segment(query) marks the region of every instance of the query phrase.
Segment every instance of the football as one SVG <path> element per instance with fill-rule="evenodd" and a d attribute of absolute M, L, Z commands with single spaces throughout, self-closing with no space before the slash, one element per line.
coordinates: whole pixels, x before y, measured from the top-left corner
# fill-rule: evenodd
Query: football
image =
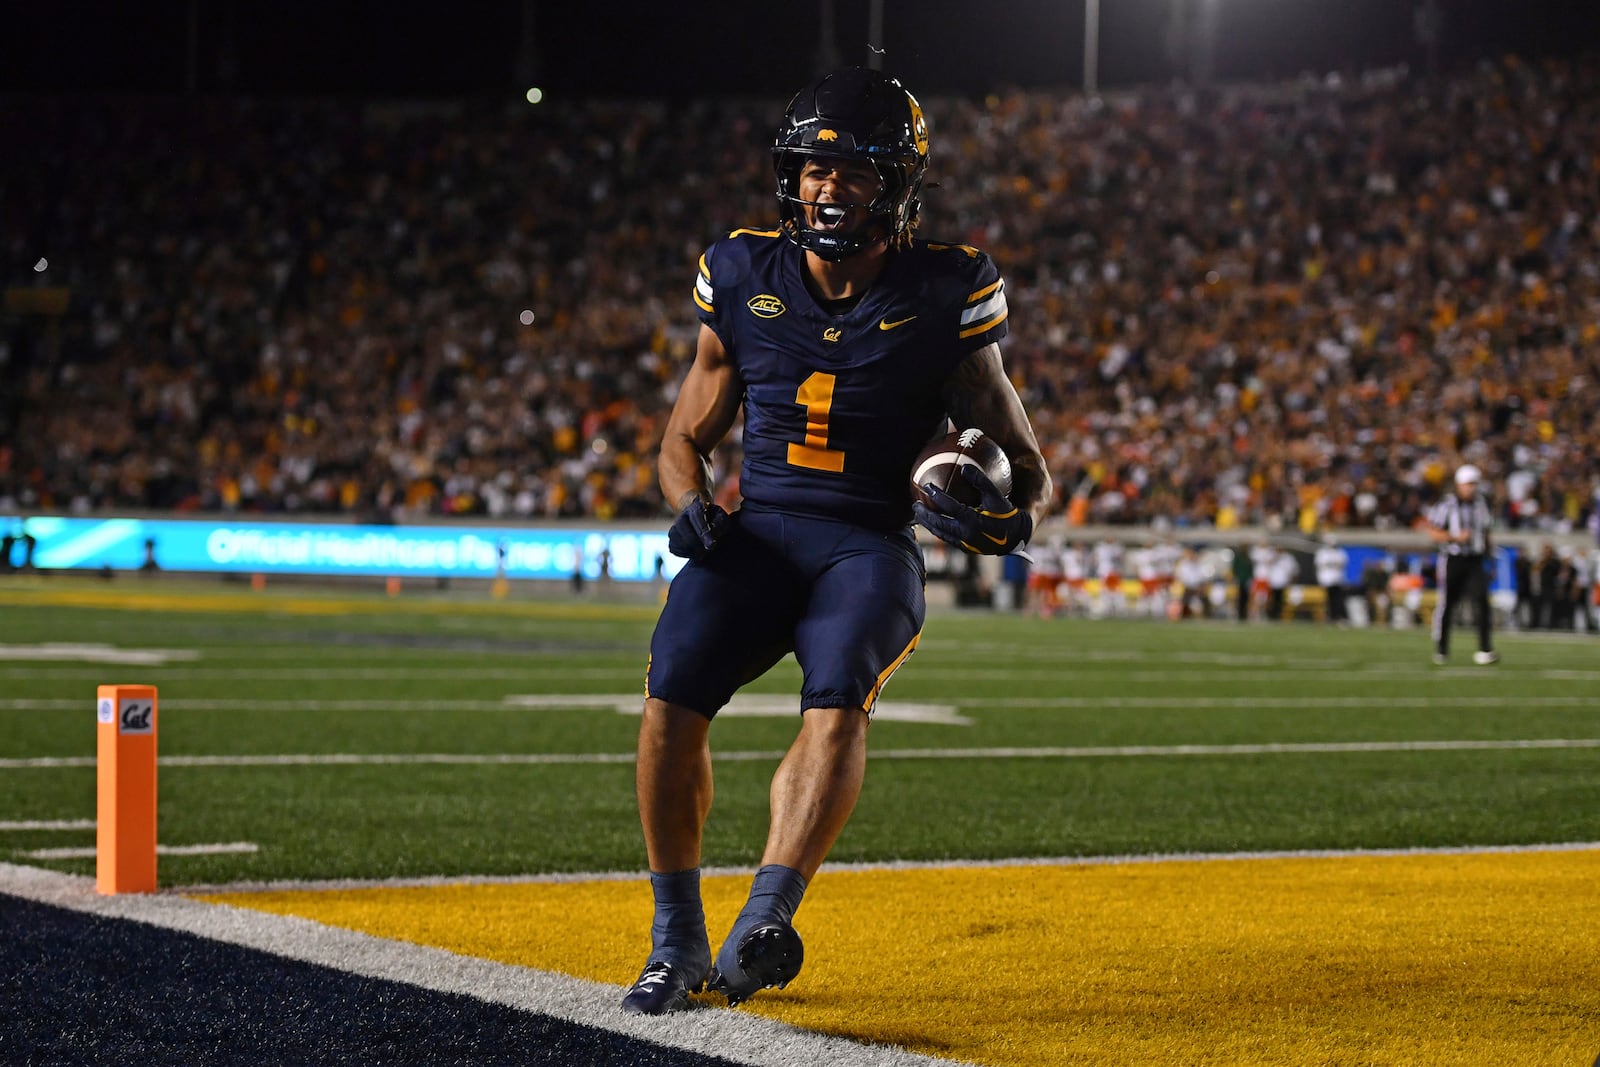
<path fill-rule="evenodd" d="M 969 428 L 938 438 L 925 447 L 915 460 L 910 477 L 913 498 L 933 506 L 923 487 L 930 483 L 968 506 L 976 506 L 981 502 L 978 491 L 957 473 L 962 466 L 975 466 L 981 469 L 1002 493 L 1009 496 L 1012 488 L 1012 473 L 1008 457 L 995 441 L 976 428 Z"/>

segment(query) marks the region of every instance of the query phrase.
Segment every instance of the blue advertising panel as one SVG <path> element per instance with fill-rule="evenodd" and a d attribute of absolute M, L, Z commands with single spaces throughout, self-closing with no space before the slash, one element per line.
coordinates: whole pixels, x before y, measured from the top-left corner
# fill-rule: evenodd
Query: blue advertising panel
<path fill-rule="evenodd" d="M 1397 552 L 1371 546 L 1350 545 L 1346 547 L 1348 559 L 1345 582 L 1351 586 L 1360 585 L 1367 564 L 1376 562 L 1392 572 L 1397 562 L 1403 564 L 1408 573 L 1421 575 L 1429 588 L 1436 583 L 1437 552 L 1408 550 Z M 1515 583 L 1513 568 L 1517 550 L 1507 546 L 1496 546 L 1492 551 L 1490 591 L 1515 590 Z"/>
<path fill-rule="evenodd" d="M 35 540 L 32 562 L 40 569 L 137 570 L 145 561 L 147 540 L 158 566 L 167 571 L 482 578 L 493 579 L 502 570 L 507 578 L 565 580 L 579 568 L 587 579 L 598 579 L 604 556 L 610 577 L 622 581 L 650 581 L 660 558 L 663 576 L 670 579 L 685 562 L 667 553 L 665 531 L 612 530 L 578 526 L 542 529 L 500 527 L 348 525 L 206 520 L 89 519 L 53 517 L 0 518 L 0 535 L 29 533 Z M 12 562 L 22 562 L 22 549 L 13 548 Z"/>

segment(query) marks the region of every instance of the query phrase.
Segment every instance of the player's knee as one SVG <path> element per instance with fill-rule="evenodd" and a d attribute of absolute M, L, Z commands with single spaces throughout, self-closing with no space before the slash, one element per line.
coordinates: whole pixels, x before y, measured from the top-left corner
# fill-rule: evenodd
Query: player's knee
<path fill-rule="evenodd" d="M 868 714 L 860 707 L 808 708 L 804 713 L 803 730 L 815 739 L 837 746 L 850 745 L 865 736 L 869 722 Z"/>
<path fill-rule="evenodd" d="M 688 707 L 653 697 L 646 697 L 644 704 L 642 729 L 646 734 L 672 740 L 705 736 L 709 728 L 710 718 Z"/>

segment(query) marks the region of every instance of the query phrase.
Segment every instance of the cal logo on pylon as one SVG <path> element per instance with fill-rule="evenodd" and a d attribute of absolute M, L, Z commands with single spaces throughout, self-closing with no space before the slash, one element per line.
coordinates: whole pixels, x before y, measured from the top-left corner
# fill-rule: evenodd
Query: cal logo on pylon
<path fill-rule="evenodd" d="M 139 698 L 124 698 L 121 702 L 120 713 L 118 717 L 118 728 L 120 734 L 150 734 L 153 729 L 153 717 L 154 705 L 151 700 Z"/>

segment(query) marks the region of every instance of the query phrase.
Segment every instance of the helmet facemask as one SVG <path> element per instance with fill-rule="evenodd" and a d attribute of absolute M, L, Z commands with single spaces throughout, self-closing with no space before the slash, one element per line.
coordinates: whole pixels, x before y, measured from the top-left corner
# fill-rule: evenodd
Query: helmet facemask
<path fill-rule="evenodd" d="M 927 127 L 919 104 L 897 81 L 873 70 L 849 68 L 830 74 L 798 93 L 790 104 L 772 147 L 781 227 L 794 243 L 826 260 L 839 261 L 881 243 L 895 244 L 915 225 L 927 158 Z M 814 225 L 816 203 L 801 198 L 801 173 L 808 160 L 820 157 L 869 163 L 878 176 L 878 190 L 868 203 L 838 204 L 864 212 L 866 219 L 836 228 Z"/>
<path fill-rule="evenodd" d="M 878 175 L 878 191 L 868 202 L 812 201 L 802 198 L 800 174 L 808 160 L 831 154 L 798 150 L 775 151 L 775 169 L 782 227 L 789 237 L 802 247 L 829 261 L 838 261 L 906 232 L 915 222 L 918 200 L 910 185 L 909 166 L 895 162 L 868 160 Z M 841 225 L 837 228 L 828 226 L 822 217 L 816 220 L 823 225 L 811 225 L 813 216 L 838 213 Z M 851 225 L 847 220 L 852 208 L 867 216 Z M 918 167 L 917 186 L 921 185 L 921 173 Z M 837 157 L 857 160 L 860 156 Z"/>

